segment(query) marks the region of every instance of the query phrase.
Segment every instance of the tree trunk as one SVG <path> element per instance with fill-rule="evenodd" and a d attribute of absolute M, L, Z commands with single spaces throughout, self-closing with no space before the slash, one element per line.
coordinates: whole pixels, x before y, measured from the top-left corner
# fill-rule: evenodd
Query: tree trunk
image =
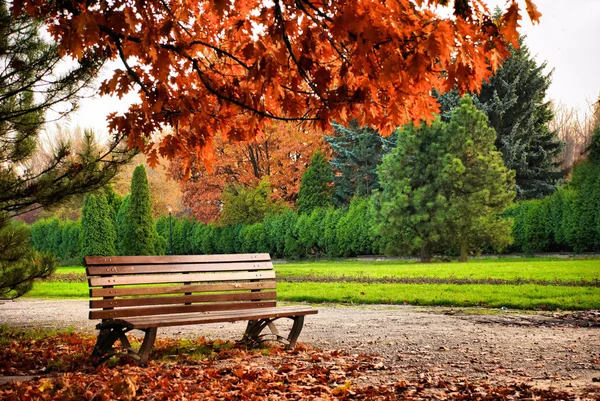
<path fill-rule="evenodd" d="M 463 262 L 467 262 L 468 260 L 468 250 L 467 245 L 468 245 L 466 240 L 461 240 L 460 247 L 460 261 Z"/>
<path fill-rule="evenodd" d="M 421 249 L 421 253 L 420 256 L 421 262 L 427 263 L 431 261 L 431 248 L 429 244 L 425 244 Z"/>

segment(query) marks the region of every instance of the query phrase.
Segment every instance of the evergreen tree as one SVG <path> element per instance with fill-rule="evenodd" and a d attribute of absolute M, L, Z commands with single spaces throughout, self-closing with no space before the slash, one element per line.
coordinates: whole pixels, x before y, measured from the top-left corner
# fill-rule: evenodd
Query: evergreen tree
<path fill-rule="evenodd" d="M 519 49 L 513 49 L 512 53 L 489 81 L 484 83 L 479 95 L 472 95 L 478 108 L 487 114 L 489 125 L 496 130 L 496 148 L 501 151 L 504 162 L 507 168 L 516 172 L 516 190 L 518 199 L 541 198 L 553 192 L 564 177 L 564 172 L 559 169 L 560 163 L 559 159 L 563 144 L 558 138 L 556 132 L 549 130 L 548 124 L 554 117 L 550 104 L 545 99 L 547 90 L 551 82 L 551 74 L 544 74 L 545 63 L 538 66 L 521 37 Z M 441 116 L 444 121 L 449 121 L 452 110 L 457 106 L 460 99 L 455 90 L 440 96 Z"/>
<path fill-rule="evenodd" d="M 50 253 L 41 253 L 33 249 L 30 245 L 30 237 L 29 230 L 23 222 L 8 221 L 0 221 L 0 299 L 4 300 L 17 298 L 23 295 L 32 289 L 34 280 L 41 277 L 46 277 L 50 275 L 55 271 L 57 263 L 56 259 Z"/>
<path fill-rule="evenodd" d="M 131 156 L 124 152 L 110 152 L 117 148 L 120 138 L 116 137 L 107 150 L 96 148 L 91 140 L 84 143 L 84 150 L 76 153 L 66 141 L 57 145 L 47 157 L 36 157 L 39 152 L 39 134 L 45 123 L 46 110 L 59 109 L 64 116 L 76 108 L 80 97 L 80 90 L 88 85 L 101 67 L 102 57 L 94 57 L 90 52 L 71 64 L 72 68 L 65 70 L 56 44 L 45 41 L 40 34 L 43 23 L 24 14 L 16 16 L 9 12 L 10 2 L 0 0 L 0 98 L 0 249 L 6 253 L 0 254 L 0 263 L 5 263 L 0 272 L 0 295 L 8 297 L 22 294 L 31 287 L 27 281 L 53 273 L 51 269 L 46 269 L 49 259 L 29 250 L 29 236 L 23 228 L 10 223 L 10 217 L 24 213 L 34 208 L 52 205 L 74 194 L 79 194 L 102 187 L 116 174 L 118 166 Z"/>
<path fill-rule="evenodd" d="M 510 240 L 510 223 L 499 216 L 514 197 L 514 173 L 507 170 L 494 146 L 495 131 L 487 126 L 487 117 L 476 109 L 470 97 L 465 97 L 453 114 L 449 124 L 437 121 L 430 126 L 423 124 L 419 127 L 407 126 L 398 135 L 397 147 L 384 160 L 379 170 L 382 191 L 374 197 L 373 205 L 377 222 L 378 234 L 386 241 L 385 248 L 387 253 L 411 253 L 416 250 L 420 251 L 422 259 L 428 260 L 433 252 L 448 246 L 460 249 L 461 260 L 466 260 L 468 253 L 484 246 L 504 247 Z"/>
<path fill-rule="evenodd" d="M 225 189 L 222 196 L 223 207 L 219 219 L 219 223 L 223 225 L 248 224 L 252 224 L 262 222 L 268 213 L 276 213 L 281 210 L 281 206 L 271 200 L 271 190 L 269 181 L 266 177 L 254 188 L 246 188 L 240 185 L 230 186 Z"/>
<path fill-rule="evenodd" d="M 379 184 L 376 170 L 383 156 L 393 148 L 396 140 L 395 135 L 385 138 L 372 128 L 360 127 L 356 120 L 352 120 L 347 127 L 333 123 L 335 135 L 324 137 L 332 149 L 334 157 L 330 162 L 334 172 L 334 192 L 337 203 L 348 204 L 354 196 L 366 197 L 374 190 L 379 188 Z"/>
<path fill-rule="evenodd" d="M 322 151 L 317 151 L 313 156 L 309 166 L 302 176 L 300 188 L 297 202 L 298 214 L 310 214 L 315 208 L 331 206 L 333 200 L 332 191 L 333 176 L 331 167 Z"/>
<path fill-rule="evenodd" d="M 129 204 L 125 211 L 125 218 L 123 234 L 123 255 L 155 255 L 155 243 L 157 239 L 152 212 L 150 190 L 144 165 L 140 164 L 135 169 L 132 176 Z"/>
<path fill-rule="evenodd" d="M 81 229 L 81 257 L 90 256 L 108 256 L 115 255 L 116 232 L 113 220 L 111 216 L 111 210 L 104 194 L 88 194 L 85 198 L 82 212 Z"/>
<path fill-rule="evenodd" d="M 116 226 L 117 222 L 117 217 L 123 198 L 116 193 L 112 185 L 109 185 L 104 188 L 104 194 L 106 198 L 107 202 L 110 207 L 110 212 L 111 216 Z"/>
<path fill-rule="evenodd" d="M 443 191 L 448 205 L 446 225 L 448 230 L 446 239 L 460 249 L 460 259 L 466 261 L 468 253 L 485 244 L 501 249 L 510 243 L 510 223 L 499 216 L 515 197 L 514 186 L 514 172 L 507 169 L 503 162 L 501 153 L 497 151 L 494 144 L 496 132 L 488 126 L 485 114 L 477 110 L 469 96 L 465 96 L 453 113 L 445 132 L 448 149 L 443 161 Z"/>
<path fill-rule="evenodd" d="M 117 238 L 117 243 L 116 247 L 119 255 L 126 255 L 125 250 L 125 236 L 127 220 L 127 215 L 130 203 L 131 195 L 127 194 L 123 199 L 121 203 L 118 211 L 116 220 Z"/>
<path fill-rule="evenodd" d="M 411 254 L 418 252 L 423 261 L 429 261 L 434 251 L 440 250 L 443 245 L 444 214 L 448 206 L 441 187 L 442 166 L 441 162 L 446 152 L 445 144 L 438 141 L 444 138 L 445 124 L 436 120 L 429 126 L 423 122 L 419 128 L 409 124 L 399 131 L 396 148 L 386 156 L 378 169 L 381 191 L 373 194 L 373 205 L 376 222 L 375 229 L 382 242 L 380 246 L 386 254 Z"/>

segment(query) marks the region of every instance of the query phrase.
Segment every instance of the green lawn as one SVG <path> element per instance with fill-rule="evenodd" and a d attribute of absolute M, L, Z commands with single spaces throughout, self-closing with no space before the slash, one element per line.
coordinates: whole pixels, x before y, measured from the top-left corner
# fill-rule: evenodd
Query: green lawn
<path fill-rule="evenodd" d="M 413 261 L 344 261 L 340 260 L 279 263 L 275 264 L 277 275 L 296 277 L 305 276 L 355 276 L 378 277 L 425 277 L 448 278 L 494 279 L 515 280 L 519 279 L 528 280 L 559 281 L 591 281 L 600 280 L 600 259 L 569 259 L 531 258 L 527 259 L 519 258 L 504 258 L 500 259 L 474 259 L 466 263 L 452 262 L 446 263 L 417 263 Z M 85 268 L 81 266 L 70 266 L 57 268 L 57 274 L 71 274 L 76 273 L 85 274 Z"/>
<path fill-rule="evenodd" d="M 523 309 L 600 309 L 600 287 L 526 284 L 415 284 L 339 282 L 313 282 L 309 280 L 300 283 L 282 282 L 278 283 L 278 299 L 285 301 L 293 301 L 368 304 L 394 304 L 499 307 Z M 275 265 L 278 276 L 298 277 L 349 276 L 412 278 L 423 277 L 440 278 L 500 279 L 509 281 L 522 280 L 532 280 L 552 282 L 595 281 L 600 279 L 600 259 L 506 259 L 478 259 L 465 263 L 432 263 L 426 264 L 403 261 L 328 261 L 281 263 Z M 88 287 L 86 282 L 67 282 L 48 281 L 35 283 L 34 289 L 26 296 L 32 298 L 88 298 Z M 57 274 L 84 273 L 84 267 L 59 267 Z"/>
<path fill-rule="evenodd" d="M 447 263 L 419 263 L 403 261 L 328 261 L 284 263 L 276 265 L 277 274 L 287 276 L 343 276 L 394 277 L 416 277 L 457 278 L 518 280 L 516 279 L 554 281 L 589 281 L 600 280 L 600 259 L 578 259 L 566 260 L 544 259 L 510 259 L 472 260 L 466 263 L 453 262 Z"/>
<path fill-rule="evenodd" d="M 503 307 L 521 309 L 554 309 L 558 308 L 566 310 L 587 309 L 600 309 L 600 289 L 596 287 L 579 287 L 524 285 L 488 285 L 484 284 L 470 285 L 443 284 L 439 285 L 417 284 L 371 284 L 349 283 L 278 283 L 278 300 L 289 301 L 301 301 L 315 303 L 393 304 L 461 306 Z M 33 298 L 71 298 L 88 299 L 87 283 L 38 282 L 26 297 Z"/>
<path fill-rule="evenodd" d="M 588 309 L 600 309 L 600 289 L 596 287 L 574 287 L 527 285 L 465 285 L 445 284 L 439 285 L 417 284 L 371 284 L 349 283 L 278 283 L 278 299 L 286 301 L 303 301 L 315 303 L 323 302 L 365 304 L 397 304 L 451 306 L 480 306 L 498 308 L 502 307 L 520 309 L 546 309 L 553 310 L 558 308 L 567 310 Z"/>

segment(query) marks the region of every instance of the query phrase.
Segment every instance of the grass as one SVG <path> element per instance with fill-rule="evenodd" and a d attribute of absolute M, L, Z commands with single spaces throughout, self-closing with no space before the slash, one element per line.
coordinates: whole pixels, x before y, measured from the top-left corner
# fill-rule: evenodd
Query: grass
<path fill-rule="evenodd" d="M 297 262 L 276 264 L 275 268 L 278 276 L 288 276 L 292 277 L 309 276 L 323 277 L 328 276 L 400 277 L 430 277 L 441 278 L 500 279 L 513 281 L 518 280 L 535 280 L 565 282 L 576 281 L 591 281 L 600 280 L 600 259 L 571 259 L 567 260 L 548 258 L 501 258 L 499 259 L 474 259 L 466 263 L 453 262 L 435 263 L 417 263 L 413 261 L 398 260 L 390 261 L 350 261 L 342 260 Z M 58 267 L 56 274 L 85 274 L 85 268 L 81 266 Z"/>
<path fill-rule="evenodd" d="M 300 276 L 314 276 L 318 277 L 331 276 L 401 277 L 431 277 L 442 278 L 501 279 L 514 281 L 521 279 L 565 282 L 572 281 L 591 281 L 600 280 L 600 259 L 584 259 L 566 260 L 544 259 L 499 259 L 481 260 L 477 259 L 464 263 L 453 262 L 447 263 L 419 263 L 404 261 L 337 261 L 299 262 L 280 264 L 276 264 L 276 271 L 278 275 L 295 277 Z"/>
<path fill-rule="evenodd" d="M 600 309 L 600 290 L 595 287 L 575 287 L 524 285 L 460 285 L 448 284 L 438 285 L 416 284 L 370 284 L 348 283 L 279 283 L 278 288 L 278 299 L 286 301 L 294 301 L 366 304 L 404 304 L 428 306 L 481 306 L 494 308 L 535 309 L 555 310 L 556 309 L 573 310 Z"/>
<path fill-rule="evenodd" d="M 477 259 L 464 263 L 416 263 L 412 261 L 322 261 L 282 263 L 275 266 L 278 277 L 313 277 L 316 281 L 320 277 L 352 277 L 439 278 L 498 279 L 510 281 L 529 280 L 545 281 L 552 285 L 526 284 L 420 284 L 329 282 L 279 282 L 278 287 L 278 299 L 285 301 L 300 301 L 316 303 L 385 304 L 435 305 L 448 306 L 482 306 L 494 308 L 504 307 L 519 309 L 544 309 L 553 310 L 559 308 L 565 310 L 600 309 L 600 287 L 587 286 L 589 282 L 600 280 L 600 259 L 596 259 L 506 258 L 502 259 Z M 75 282 L 43 281 L 35 283 L 34 288 L 26 297 L 33 298 L 58 298 L 89 299 L 87 282 Z M 86 274 L 82 266 L 58 267 L 57 275 Z M 554 285 L 560 283 L 586 281 L 577 287 Z"/>
<path fill-rule="evenodd" d="M 62 266 L 57 268 L 56 273 L 57 274 L 85 274 L 85 267 L 81 266 Z"/>
<path fill-rule="evenodd" d="M 278 299 L 284 301 L 299 301 L 315 303 L 391 304 L 429 305 L 450 306 L 482 306 L 494 308 L 502 307 L 520 309 L 542 309 L 553 310 L 557 308 L 567 310 L 600 309 L 600 289 L 596 287 L 577 287 L 526 285 L 487 285 L 483 284 L 469 285 L 444 284 L 440 285 L 418 284 L 371 284 L 349 283 L 278 283 Z M 38 282 L 26 297 L 33 298 L 59 298 L 88 299 L 87 283 Z"/>

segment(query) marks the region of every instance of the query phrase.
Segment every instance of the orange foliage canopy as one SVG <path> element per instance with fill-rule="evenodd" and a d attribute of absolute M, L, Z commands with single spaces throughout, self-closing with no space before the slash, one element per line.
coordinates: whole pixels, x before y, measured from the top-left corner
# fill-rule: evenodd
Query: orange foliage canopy
<path fill-rule="evenodd" d="M 186 179 L 181 168 L 182 160 L 176 157 L 170 167 L 170 175 L 179 181 L 183 196 L 183 203 L 199 221 L 208 222 L 218 219 L 221 208 L 221 196 L 226 185 L 235 184 L 247 186 L 256 186 L 262 178 L 267 177 L 271 185 L 273 200 L 279 200 L 290 205 L 296 200 L 302 175 L 308 165 L 313 154 L 325 145 L 322 133 L 316 130 L 299 130 L 297 124 L 279 121 L 266 127 L 263 134 L 253 140 L 238 145 L 229 141 L 224 141 L 220 134 L 216 134 L 214 144 L 214 159 L 210 170 L 200 164 L 192 163 L 190 178 Z"/>
<path fill-rule="evenodd" d="M 355 116 L 360 124 L 373 126 L 385 134 L 409 120 L 430 120 L 439 107 L 431 94 L 432 86 L 443 92 L 456 86 L 461 91 L 475 91 L 508 54 L 507 43 L 516 41 L 521 9 L 518 0 L 508 0 L 508 7 L 498 21 L 493 19 L 483 0 L 272 0 L 71 0 L 65 1 L 13 0 L 13 11 L 44 18 L 62 53 L 81 59 L 87 57 L 120 58 L 124 66 L 101 85 L 101 93 L 122 95 L 133 90 L 138 91 L 142 102 L 131 106 L 124 116 L 111 115 L 109 128 L 128 136 L 129 145 L 144 150 L 151 164 L 158 161 L 159 154 L 168 158 L 182 157 L 184 170 L 189 171 L 191 159 L 210 156 L 212 140 L 218 132 L 231 140 L 246 140 L 258 136 L 271 119 L 303 121 L 326 130 L 332 120 L 343 122 Z M 531 20 L 538 21 L 540 14 L 531 0 L 523 0 Z M 174 132 L 155 141 L 151 135 L 169 126 Z M 454 5 L 450 17 L 438 16 L 449 3 Z"/>

